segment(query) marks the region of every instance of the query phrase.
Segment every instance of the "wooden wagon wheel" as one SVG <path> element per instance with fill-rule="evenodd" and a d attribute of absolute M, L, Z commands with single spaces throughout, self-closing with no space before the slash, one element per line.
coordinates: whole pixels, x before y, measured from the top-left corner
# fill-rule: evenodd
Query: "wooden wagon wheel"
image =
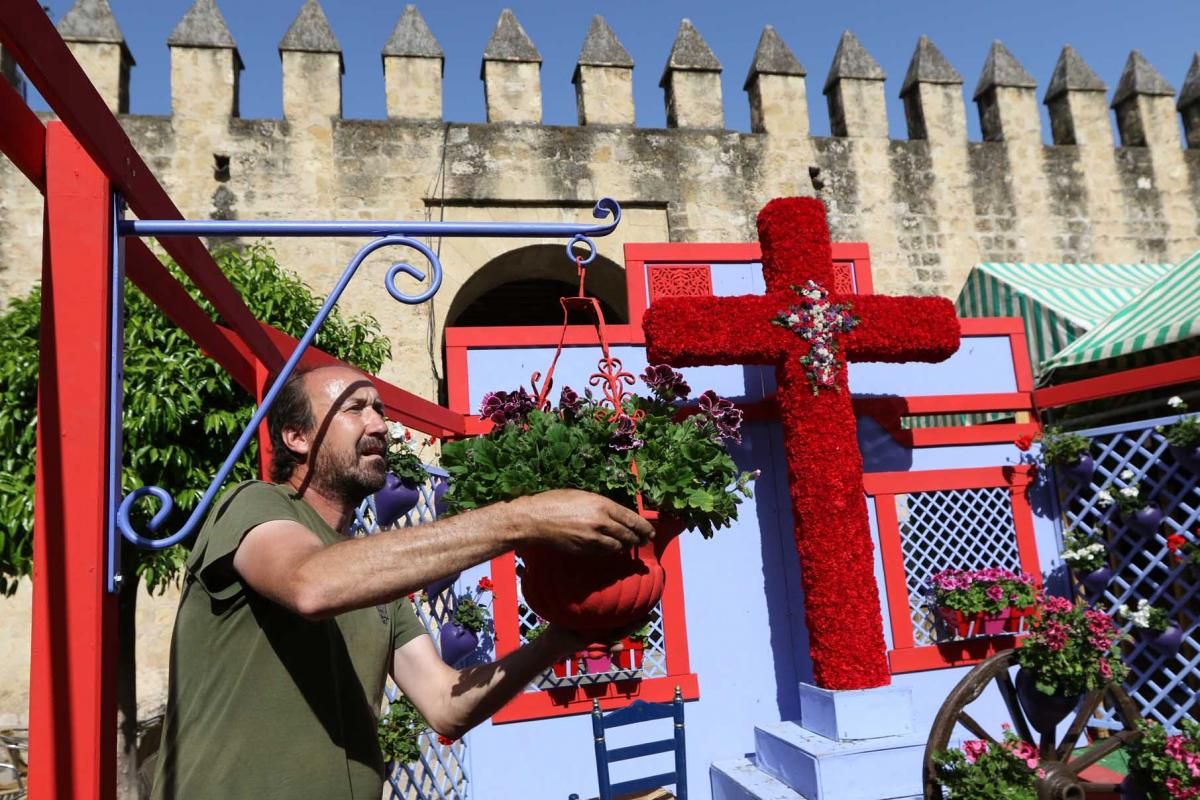
<path fill-rule="evenodd" d="M 1017 665 L 1016 650 L 1009 649 L 998 653 L 977 665 L 952 690 L 933 721 L 924 756 L 923 779 L 925 800 L 945 800 L 932 756 L 949 748 L 957 726 L 961 725 L 973 737 L 995 746 L 1003 736 L 998 730 L 994 736 L 968 712 L 968 706 L 979 698 L 991 683 L 995 682 L 1011 718 L 1012 730 L 1020 739 L 1038 748 L 1045 777 L 1036 779 L 1039 800 L 1082 800 L 1100 793 L 1118 791 L 1118 784 L 1086 781 L 1079 778 L 1080 772 L 1139 736 L 1135 723 L 1140 719 L 1137 708 L 1122 687 L 1116 684 L 1091 692 L 1083 699 L 1061 742 L 1054 742 L 1054 730 L 1035 740 L 1030 725 L 1020 708 L 1010 669 Z M 1098 706 L 1106 697 L 1124 728 L 1101 741 L 1077 758 L 1071 758 L 1077 742 Z"/>

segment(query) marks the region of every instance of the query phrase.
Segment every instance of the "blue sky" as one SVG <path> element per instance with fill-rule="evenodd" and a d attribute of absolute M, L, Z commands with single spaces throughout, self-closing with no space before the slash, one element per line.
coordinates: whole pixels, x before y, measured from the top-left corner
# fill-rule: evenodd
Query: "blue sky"
<path fill-rule="evenodd" d="M 1129 51 L 1137 47 L 1178 91 L 1200 42 L 1200 0 L 1169 0 L 1134 3 L 1109 0 L 1010 0 L 1006 2 L 879 2 L 848 0 L 819 4 L 795 0 L 740 0 L 734 3 L 612 0 L 606 4 L 539 0 L 511 0 L 507 3 L 476 0 L 418 1 L 418 6 L 445 51 L 445 116 L 450 121 L 475 122 L 484 120 L 483 88 L 479 76 L 481 54 L 502 8 L 511 7 L 543 56 L 542 83 L 545 123 L 567 125 L 576 124 L 574 92 L 570 79 L 591 15 L 603 14 L 635 60 L 634 87 L 638 126 L 663 127 L 666 118 L 658 82 L 681 18 L 690 18 L 724 65 L 722 79 L 727 128 L 749 130 L 748 104 L 742 85 L 763 25 L 772 23 L 807 69 L 812 127 L 816 136 L 830 133 L 825 102 L 820 92 L 841 32 L 851 28 L 886 70 L 890 125 L 893 138 L 906 138 L 903 113 L 897 93 L 919 35 L 928 34 L 963 76 L 971 138 L 978 139 L 978 119 L 970 97 L 992 40 L 1000 38 L 1038 81 L 1040 101 L 1061 47 L 1070 42 L 1114 90 Z M 344 117 L 381 119 L 385 114 L 380 52 L 406 0 L 323 0 L 323 6 L 345 54 Z M 241 85 L 241 114 L 248 118 L 281 116 L 280 72 L 277 45 L 304 0 L 218 0 L 246 66 Z M 135 114 L 169 114 L 169 59 L 165 40 L 192 0 L 109 0 L 137 62 L 132 78 L 131 107 Z M 54 19 L 59 19 L 73 0 L 48 0 Z"/>

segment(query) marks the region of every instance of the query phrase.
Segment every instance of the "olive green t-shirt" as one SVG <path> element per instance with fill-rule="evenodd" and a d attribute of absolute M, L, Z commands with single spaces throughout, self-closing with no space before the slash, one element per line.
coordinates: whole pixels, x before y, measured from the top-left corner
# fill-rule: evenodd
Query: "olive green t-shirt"
<path fill-rule="evenodd" d="M 384 765 L 375 730 L 392 651 L 424 632 L 408 600 L 339 614 L 334 618 L 313 623 L 245 587 L 232 565 L 233 555 L 246 533 L 264 521 L 296 520 L 331 545 L 343 538 L 287 486 L 251 481 L 232 488 L 220 498 L 201 529 L 188 563 L 171 645 L 169 698 L 153 793 L 154 800 L 344 798 L 378 800 L 382 790 Z"/>

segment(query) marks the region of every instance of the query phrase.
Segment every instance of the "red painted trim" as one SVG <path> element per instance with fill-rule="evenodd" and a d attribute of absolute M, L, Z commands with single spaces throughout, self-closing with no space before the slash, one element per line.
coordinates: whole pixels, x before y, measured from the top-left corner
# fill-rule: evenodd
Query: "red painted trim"
<path fill-rule="evenodd" d="M 1014 484 L 1010 492 L 1015 534 L 1021 569 L 1033 575 L 1037 584 L 1041 584 L 1041 571 L 1039 562 L 1032 510 L 1028 496 L 1029 483 L 1033 476 L 1031 471 L 1024 482 Z"/>
<path fill-rule="evenodd" d="M 985 318 L 959 318 L 961 332 L 963 337 L 1006 336 L 1025 335 L 1025 332 L 1022 319 L 1017 317 L 989 317 Z"/>
<path fill-rule="evenodd" d="M 55 29 L 49 17 L 34 0 L 6 0 L 0 4 L 0 41 L 10 50 L 28 78 L 140 219 L 182 220 L 180 212 L 162 188 Z M 198 238 L 163 237 L 161 244 L 209 299 L 225 321 L 246 340 L 253 354 L 273 369 L 282 364 L 282 356 L 273 349 L 244 302 Z"/>
<path fill-rule="evenodd" d="M 666 573 L 668 580 L 661 602 L 663 614 L 664 643 L 668 675 L 690 675 L 690 661 L 688 645 L 684 588 L 679 539 L 677 538 L 665 548 L 661 561 Z"/>
<path fill-rule="evenodd" d="M 1113 397 L 1180 384 L 1200 381 L 1200 355 L 1128 370 L 1108 375 L 1076 381 L 1034 391 L 1034 401 L 1039 408 L 1051 408 Z"/>
<path fill-rule="evenodd" d="M 258 433 L 260 472 L 260 478 L 265 481 L 270 481 L 270 466 L 273 449 L 271 444 L 267 419 L 264 418 L 259 426 Z M 261 405 L 263 398 L 269 389 L 270 381 L 270 374 L 266 367 L 256 359 L 253 363 L 255 383 L 254 393 L 256 404 Z"/>
<path fill-rule="evenodd" d="M 672 242 L 668 243 L 631 243 L 624 246 L 625 261 L 635 260 L 646 262 L 713 263 L 736 263 L 757 262 L 761 260 L 761 248 L 759 242 L 727 243 L 711 243 Z M 839 258 L 835 243 L 834 259 Z"/>
<path fill-rule="evenodd" d="M 894 648 L 911 648 L 914 644 L 912 624 L 909 614 L 909 602 L 900 533 L 894 494 L 872 498 L 875 509 L 885 581 L 885 592 L 887 596 L 893 643 Z"/>
<path fill-rule="evenodd" d="M 632 251 L 644 246 L 633 244 L 625 244 L 625 259 L 627 310 L 631 326 L 641 329 L 645 311 L 649 303 L 645 260 L 630 255 Z"/>
<path fill-rule="evenodd" d="M 564 332 L 561 325 L 545 326 L 506 326 L 447 328 L 445 334 L 446 346 L 482 349 L 490 347 L 503 348 L 547 346 L 556 346 Z M 644 335 L 640 328 L 632 325 L 606 325 L 606 333 L 611 346 L 644 345 Z M 564 345 L 599 345 L 597 329 L 591 325 L 569 325 L 566 330 Z"/>
<path fill-rule="evenodd" d="M 1031 399 L 1027 393 L 982 393 L 976 394 L 887 397 L 854 397 L 853 402 L 856 411 L 873 415 L 883 413 L 898 413 L 903 416 L 1010 410 L 1033 410 Z"/>
<path fill-rule="evenodd" d="M 5 80 L 0 79 L 0 118 L 5 121 L 0 127 L 0 149 L 19 170 L 40 190 L 44 192 L 45 184 L 45 149 L 46 131 L 45 127 L 16 91 L 14 87 Z"/>
<path fill-rule="evenodd" d="M 111 510 L 107 500 L 108 431 L 106 401 L 109 379 L 110 185 L 62 123 L 52 123 L 47 130 L 46 215 L 43 248 L 33 572 L 33 599 L 29 707 L 29 796 L 67 800 L 106 800 L 115 796 L 117 596 L 106 593 L 106 523 Z"/>
<path fill-rule="evenodd" d="M 1010 335 L 1010 343 L 1017 390 L 1024 393 L 1032 393 L 1034 389 L 1033 374 L 1026 333 L 1022 324 L 1019 330 Z"/>
<path fill-rule="evenodd" d="M 515 698 L 491 718 L 495 725 L 590 713 L 593 699 L 599 699 L 602 710 L 607 711 L 623 708 L 638 698 L 647 702 L 668 702 L 673 698 L 675 687 L 679 686 L 684 700 L 697 700 L 700 696 L 697 676 L 693 674 L 664 676 L 604 684 L 597 686 L 524 693 Z"/>
<path fill-rule="evenodd" d="M 447 386 L 447 396 L 449 408 L 453 411 L 466 415 L 471 413 L 469 394 L 469 382 L 468 373 L 469 369 L 468 348 L 464 346 L 452 346 L 446 345 L 445 371 Z M 449 334 L 450 328 L 445 333 Z"/>
<path fill-rule="evenodd" d="M 1031 480 L 1032 470 L 1027 464 L 1018 466 L 987 467 L 899 472 L 866 473 L 863 478 L 864 491 L 872 496 L 918 492 L 1006 486 L 1024 486 Z"/>
<path fill-rule="evenodd" d="M 1021 638 L 1010 635 L 948 642 L 942 644 L 903 649 L 896 649 L 889 652 L 889 660 L 892 674 L 897 674 L 971 665 L 975 664 L 1003 650 L 1019 646 Z"/>
<path fill-rule="evenodd" d="M 1036 423 L 999 423 L 995 424 L 954 427 L 910 429 L 903 432 L 908 435 L 899 438 L 901 443 L 910 448 L 948 446 L 960 446 L 976 444 L 991 444 L 1010 443 L 1022 436 L 1038 434 L 1042 427 Z"/>

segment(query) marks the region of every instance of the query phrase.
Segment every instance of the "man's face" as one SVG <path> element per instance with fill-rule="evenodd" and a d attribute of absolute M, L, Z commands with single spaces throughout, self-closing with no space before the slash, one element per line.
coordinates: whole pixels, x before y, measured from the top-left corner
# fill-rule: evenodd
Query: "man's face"
<path fill-rule="evenodd" d="M 374 386 L 360 373 L 346 368 L 331 368 L 312 371 L 305 378 L 317 424 L 311 434 L 312 447 L 308 461 L 310 465 L 309 479 L 317 487 L 332 495 L 354 504 L 383 487 L 387 471 L 388 430 L 382 402 Z"/>

